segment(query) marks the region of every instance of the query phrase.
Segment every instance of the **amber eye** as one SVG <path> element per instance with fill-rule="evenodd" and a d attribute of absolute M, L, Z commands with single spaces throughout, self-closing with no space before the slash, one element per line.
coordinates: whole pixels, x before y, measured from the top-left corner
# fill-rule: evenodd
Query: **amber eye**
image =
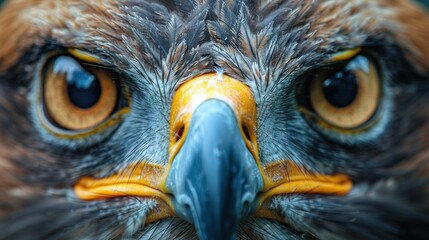
<path fill-rule="evenodd" d="M 315 113 L 326 122 L 336 127 L 348 129 L 358 128 L 364 125 L 373 117 L 377 110 L 379 103 L 381 89 L 380 84 L 380 78 L 375 63 L 370 58 L 363 55 L 359 55 L 340 68 L 333 71 L 322 71 L 310 82 L 309 89 L 310 103 Z"/>
<path fill-rule="evenodd" d="M 82 130 L 94 127 L 106 120 L 112 113 L 117 105 L 118 99 L 118 86 L 112 79 L 111 75 L 103 69 L 95 67 L 85 67 L 71 56 L 58 56 L 48 62 L 45 69 L 43 89 L 43 98 L 44 108 L 48 119 L 57 127 L 68 130 Z"/>

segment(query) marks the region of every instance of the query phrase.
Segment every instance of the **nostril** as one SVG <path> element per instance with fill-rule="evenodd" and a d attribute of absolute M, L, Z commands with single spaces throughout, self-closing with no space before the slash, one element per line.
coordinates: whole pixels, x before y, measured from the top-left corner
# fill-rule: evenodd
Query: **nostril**
<path fill-rule="evenodd" d="M 247 126 L 243 125 L 242 124 L 242 129 L 245 137 L 246 137 L 247 140 L 251 142 L 251 138 L 249 130 Z"/>
<path fill-rule="evenodd" d="M 251 205 L 252 201 L 251 201 L 248 199 L 246 199 L 243 204 L 243 208 L 244 206 L 245 208 Z"/>
<path fill-rule="evenodd" d="M 175 133 L 175 142 L 178 142 L 183 136 L 185 127 L 184 126 L 180 126 L 182 127 L 177 131 Z"/>

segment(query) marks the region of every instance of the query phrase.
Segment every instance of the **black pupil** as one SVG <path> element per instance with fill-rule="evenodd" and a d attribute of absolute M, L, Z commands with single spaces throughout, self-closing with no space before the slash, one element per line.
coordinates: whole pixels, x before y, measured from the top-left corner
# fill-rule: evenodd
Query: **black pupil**
<path fill-rule="evenodd" d="M 92 107 L 97 103 L 100 98 L 101 94 L 101 87 L 99 81 L 95 78 L 89 78 L 93 75 L 88 76 L 88 73 L 83 71 L 74 71 L 71 79 L 67 81 L 68 85 L 68 95 L 71 102 L 73 104 L 77 107 L 85 109 Z M 80 82 L 85 82 L 85 84 L 80 84 Z"/>
<path fill-rule="evenodd" d="M 355 74 L 347 68 L 342 71 L 337 72 L 323 81 L 323 92 L 325 97 L 329 103 L 335 107 L 339 108 L 343 108 L 348 106 L 353 103 L 357 95 L 358 91 L 358 81 Z"/>
<path fill-rule="evenodd" d="M 92 107 L 97 104 L 101 96 L 101 88 L 99 80 L 92 74 L 84 69 L 77 61 L 70 57 L 66 56 L 60 56 L 56 61 L 54 65 L 54 72 L 58 74 L 64 74 L 65 78 L 67 82 L 67 91 L 70 102 L 75 106 L 82 109 L 87 109 Z"/>

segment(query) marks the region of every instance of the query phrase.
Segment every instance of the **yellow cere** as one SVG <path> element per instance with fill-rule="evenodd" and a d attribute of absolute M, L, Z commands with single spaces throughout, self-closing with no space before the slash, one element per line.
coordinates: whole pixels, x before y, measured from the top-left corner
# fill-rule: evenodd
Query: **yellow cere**
<path fill-rule="evenodd" d="M 238 122 L 247 127 L 251 139 L 251 143 L 244 138 L 249 149 L 255 158 L 258 156 L 258 152 L 256 134 L 256 104 L 254 100 L 253 93 L 247 85 L 226 75 L 214 73 L 209 73 L 197 77 L 180 86 L 173 98 L 170 116 L 171 129 L 170 140 L 170 156 L 173 158 L 181 146 L 182 141 L 176 141 L 177 132 L 184 126 L 184 135 L 182 139 L 186 137 L 187 127 L 194 111 L 200 104 L 209 99 L 219 99 L 229 104 L 236 114 Z"/>

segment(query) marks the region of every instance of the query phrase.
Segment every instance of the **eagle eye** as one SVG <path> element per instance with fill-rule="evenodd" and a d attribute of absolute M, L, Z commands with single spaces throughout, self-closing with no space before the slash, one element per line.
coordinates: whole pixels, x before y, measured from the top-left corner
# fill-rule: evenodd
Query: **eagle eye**
<path fill-rule="evenodd" d="M 359 129 L 368 126 L 376 113 L 380 102 L 381 88 L 380 76 L 375 62 L 370 57 L 363 55 L 358 55 L 346 63 L 342 62 L 330 69 L 323 69 L 315 73 L 307 85 L 307 95 L 309 98 L 309 107 L 317 119 L 334 127 L 344 129 Z"/>
<path fill-rule="evenodd" d="M 101 68 L 94 64 L 89 64 L 68 55 L 60 55 L 52 58 L 47 61 L 44 67 L 42 77 L 42 94 L 43 112 L 48 122 L 59 129 L 73 131 L 80 131 L 90 129 L 95 127 L 106 121 L 114 112 L 118 107 L 120 96 L 120 85 L 113 79 L 113 74 Z"/>

